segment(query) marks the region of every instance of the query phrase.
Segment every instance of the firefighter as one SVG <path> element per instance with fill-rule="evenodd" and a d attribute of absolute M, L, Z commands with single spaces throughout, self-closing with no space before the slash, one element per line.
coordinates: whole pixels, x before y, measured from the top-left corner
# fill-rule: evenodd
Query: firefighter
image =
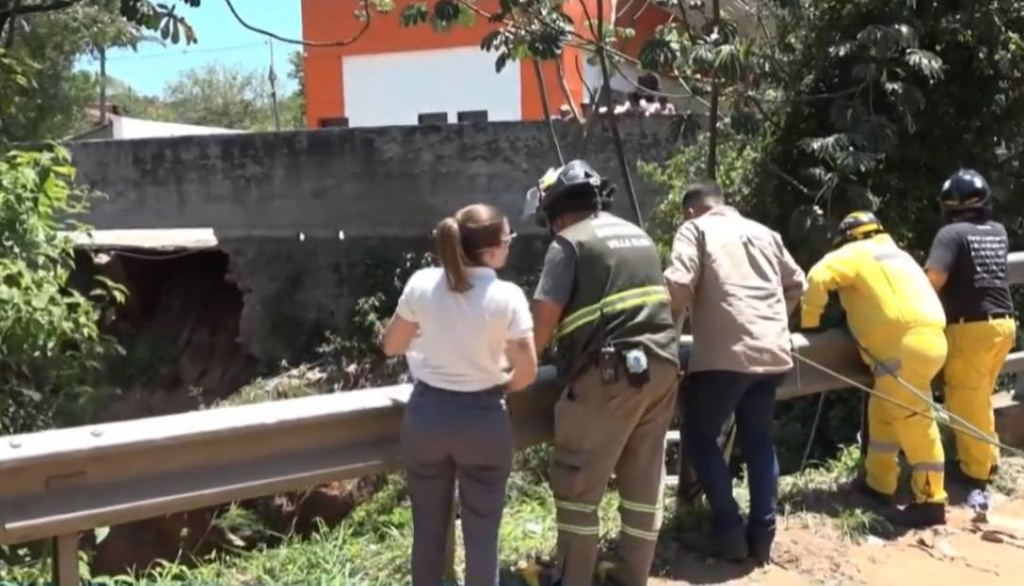
<path fill-rule="evenodd" d="M 941 304 L 922 269 L 909 254 L 899 248 L 871 212 L 857 211 L 842 219 L 835 243 L 838 247 L 818 262 L 808 273 L 808 287 L 802 300 L 801 322 L 804 328 L 818 327 L 830 293 L 835 290 L 846 313 L 849 329 L 858 344 L 862 358 L 874 373 L 874 387 L 868 405 L 869 441 L 864 465 L 865 475 L 860 488 L 878 500 L 889 503 L 896 491 L 899 475 L 898 454 L 902 449 L 912 469 L 911 484 L 914 501 L 904 509 L 889 511 L 889 521 L 908 527 L 925 527 L 945 523 L 944 454 L 937 425 L 932 415 L 931 382 L 946 360 L 945 315 Z"/>
<path fill-rule="evenodd" d="M 947 321 L 946 332 L 949 354 L 944 370 L 945 402 L 949 411 L 991 439 L 991 444 L 957 428 L 956 446 L 960 469 L 971 486 L 973 494 L 969 500 L 987 502 L 986 486 L 998 462 L 992 395 L 996 380 L 1016 338 L 1014 311 L 1008 280 L 1008 236 L 1003 225 L 993 220 L 990 189 L 984 177 L 974 170 L 962 169 L 950 176 L 941 189 L 940 206 L 947 224 L 935 235 L 925 269 L 944 306 Z"/>
<path fill-rule="evenodd" d="M 591 586 L 595 571 L 599 537 L 598 507 L 611 476 L 614 472 L 620 496 L 621 535 L 618 562 L 607 575 L 623 586 L 646 585 L 662 518 L 661 505 L 664 475 L 664 440 L 675 409 L 678 373 L 678 340 L 662 275 L 659 254 L 652 239 L 641 228 L 608 212 L 613 187 L 584 161 L 575 160 L 547 172 L 528 193 L 525 215 L 532 215 L 553 234 L 534 297 L 535 341 L 539 352 L 554 341 L 556 363 L 563 390 L 553 410 L 555 425 L 550 483 L 556 501 L 558 535 L 555 583 L 564 586 Z"/>

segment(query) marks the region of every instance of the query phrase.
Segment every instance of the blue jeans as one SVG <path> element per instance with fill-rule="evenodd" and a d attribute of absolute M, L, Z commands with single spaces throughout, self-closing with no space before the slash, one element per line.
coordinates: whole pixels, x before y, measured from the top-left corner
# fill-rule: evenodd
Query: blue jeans
<path fill-rule="evenodd" d="M 732 478 L 717 440 L 730 415 L 736 413 L 737 439 L 746 462 L 750 503 L 749 525 L 751 529 L 775 529 L 779 470 L 773 440 L 774 407 L 777 389 L 785 374 L 752 374 L 727 371 L 702 371 L 689 374 L 689 388 L 681 393 L 682 427 L 688 457 L 712 510 L 713 531 L 720 535 L 744 530 L 738 505 L 732 494 Z"/>

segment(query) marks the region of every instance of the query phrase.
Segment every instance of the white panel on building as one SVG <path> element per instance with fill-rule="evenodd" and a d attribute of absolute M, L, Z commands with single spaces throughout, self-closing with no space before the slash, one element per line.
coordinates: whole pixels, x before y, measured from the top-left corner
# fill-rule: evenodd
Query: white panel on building
<path fill-rule="evenodd" d="M 522 119 L 520 68 L 518 63 L 509 63 L 500 74 L 495 73 L 495 54 L 482 51 L 477 45 L 456 48 L 344 57 L 342 61 L 345 111 L 350 127 L 401 125 L 416 125 L 420 114 L 447 112 L 449 122 L 455 122 L 459 111 L 487 110 L 489 121 L 516 121 Z"/>

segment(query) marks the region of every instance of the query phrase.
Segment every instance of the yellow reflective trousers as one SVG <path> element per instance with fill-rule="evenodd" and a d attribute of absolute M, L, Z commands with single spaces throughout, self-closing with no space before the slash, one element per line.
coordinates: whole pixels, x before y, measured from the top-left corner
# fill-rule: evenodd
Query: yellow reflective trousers
<path fill-rule="evenodd" d="M 598 509 L 611 476 L 615 474 L 620 497 L 621 532 L 618 552 L 622 562 L 613 569 L 613 578 L 624 586 L 643 586 L 647 583 L 662 519 L 665 437 L 676 408 L 678 366 L 666 360 L 652 359 L 649 364 L 651 379 L 642 389 L 632 388 L 622 373 L 618 382 L 603 384 L 598 368 L 589 369 L 567 387 L 554 407 L 555 427 L 550 485 L 555 498 L 558 535 L 556 559 L 562 586 L 591 586 L 594 578 L 600 534 Z"/>
<path fill-rule="evenodd" d="M 938 427 L 934 418 L 931 400 L 931 381 L 942 368 L 947 356 L 947 344 L 944 332 L 939 328 L 923 327 L 912 329 L 892 337 L 892 342 L 861 350 L 862 357 L 875 374 L 874 393 L 868 402 L 868 420 L 869 438 L 865 467 L 867 485 L 880 493 L 892 495 L 896 492 L 899 476 L 898 454 L 902 450 L 912 469 L 911 486 L 916 503 L 945 503 L 947 498 L 944 486 L 945 458 Z"/>
<path fill-rule="evenodd" d="M 961 418 L 993 441 L 997 440 L 992 402 L 992 396 L 997 378 L 1016 338 L 1016 325 L 1012 317 L 992 320 L 949 324 L 946 330 L 949 351 L 944 373 L 946 407 L 950 413 Z M 998 447 L 957 429 L 955 435 L 959 465 L 966 476 L 979 481 L 987 481 L 1000 456 Z"/>

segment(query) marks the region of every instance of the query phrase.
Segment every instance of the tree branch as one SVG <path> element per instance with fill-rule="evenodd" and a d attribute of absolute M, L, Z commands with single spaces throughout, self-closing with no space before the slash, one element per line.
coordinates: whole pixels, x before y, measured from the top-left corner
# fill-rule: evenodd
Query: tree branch
<path fill-rule="evenodd" d="M 3 41 L 8 50 L 13 44 L 14 28 L 17 18 L 21 16 L 51 12 L 65 9 L 81 2 L 83 0 L 58 0 L 50 3 L 25 5 L 22 0 L 7 0 L 0 3 L 0 37 L 3 37 L 3 31 L 8 30 L 8 37 Z"/>
<path fill-rule="evenodd" d="M 572 113 L 574 118 L 578 123 L 582 123 L 582 118 L 578 109 L 572 97 L 568 86 L 563 64 L 561 59 L 557 59 L 555 60 L 559 81 L 559 85 L 565 101 Z"/>
<path fill-rule="evenodd" d="M 559 165 L 563 166 L 565 162 L 551 115 L 548 102 L 548 95 L 542 69 L 539 61 L 535 59 L 531 59 L 537 81 L 542 103 L 542 109 L 549 132 L 550 141 L 559 161 Z"/>
<path fill-rule="evenodd" d="M 23 16 L 32 14 L 43 13 L 61 10 L 68 8 L 83 1 L 84 0 L 56 0 L 50 3 L 25 5 L 21 2 L 15 2 L 9 7 L 0 9 L 0 20 L 16 16 Z"/>
<path fill-rule="evenodd" d="M 17 16 L 11 16 L 4 18 L 0 18 L 0 37 L 3 41 L 3 46 L 5 50 L 9 52 L 12 48 L 14 43 L 17 24 L 18 21 Z M 13 7 L 16 11 L 23 2 L 23 0 L 13 0 Z M 4 35 L 6 29 L 6 38 Z"/>
<path fill-rule="evenodd" d="M 597 52 L 601 67 L 603 88 L 602 96 L 607 108 L 606 112 L 607 122 L 611 131 L 614 145 L 621 172 L 626 183 L 627 193 L 635 215 L 637 224 L 640 228 L 644 229 L 644 223 L 627 161 L 612 102 L 612 90 L 610 81 L 610 72 L 604 40 L 604 0 L 597 0 L 597 35 L 595 39 L 597 46 Z M 583 2 L 584 11 L 586 5 Z"/>
<path fill-rule="evenodd" d="M 362 27 L 352 37 L 343 40 L 322 42 L 310 41 L 288 38 L 250 24 L 241 17 L 231 0 L 224 0 L 225 3 L 235 20 L 245 29 L 288 44 L 315 47 L 334 47 L 350 45 L 358 40 L 368 31 L 371 21 L 371 11 L 369 5 L 369 0 L 360 0 L 361 10 L 365 15 Z"/>

